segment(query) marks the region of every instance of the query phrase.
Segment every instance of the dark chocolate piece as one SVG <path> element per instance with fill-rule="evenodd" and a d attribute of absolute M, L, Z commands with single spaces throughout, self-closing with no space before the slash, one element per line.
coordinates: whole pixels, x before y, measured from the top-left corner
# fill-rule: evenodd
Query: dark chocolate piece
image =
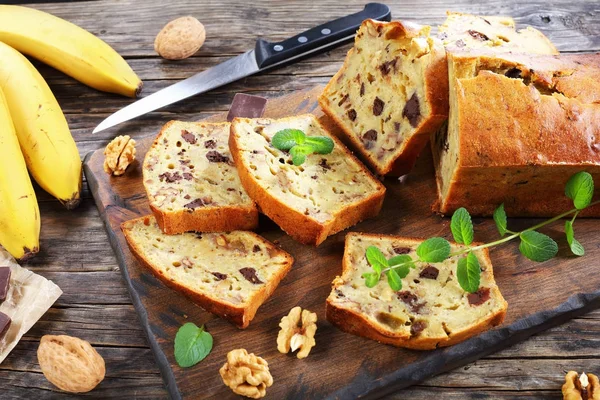
<path fill-rule="evenodd" d="M 0 267 L 0 301 L 6 300 L 5 299 L 8 292 L 11 273 L 11 269 L 7 266 L 8 267 Z"/>
<path fill-rule="evenodd" d="M 235 118 L 258 118 L 262 116 L 266 107 L 267 99 L 259 96 L 237 93 L 235 96 L 227 116 L 227 121 L 231 122 Z"/>
<path fill-rule="evenodd" d="M 2 312 L 0 312 L 0 337 L 2 337 L 8 330 L 11 324 L 11 318 L 7 315 Z"/>
<path fill-rule="evenodd" d="M 243 275 L 245 279 L 254 284 L 261 284 L 263 283 L 258 277 L 256 274 L 256 270 L 253 268 L 247 267 L 239 269 L 241 270 L 238 271 Z"/>
<path fill-rule="evenodd" d="M 480 289 L 473 293 L 472 293 L 467 296 L 469 304 L 473 306 L 477 306 L 482 304 L 486 302 L 486 301 L 490 299 L 490 289 L 488 288 L 480 288 Z"/>

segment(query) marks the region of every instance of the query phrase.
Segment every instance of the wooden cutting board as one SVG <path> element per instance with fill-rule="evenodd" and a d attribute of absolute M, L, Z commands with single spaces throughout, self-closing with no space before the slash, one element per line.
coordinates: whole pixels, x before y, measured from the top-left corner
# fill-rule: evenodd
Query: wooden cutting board
<path fill-rule="evenodd" d="M 286 235 L 270 220 L 261 216 L 259 233 L 291 253 L 297 262 L 246 330 L 241 330 L 201 309 L 182 295 L 166 287 L 137 262 L 129 250 L 119 227 L 122 221 L 150 213 L 142 183 L 141 161 L 134 163 L 122 177 L 110 177 L 103 170 L 102 149 L 87 155 L 84 162 L 85 173 L 140 319 L 172 398 L 237 398 L 222 382 L 218 370 L 225 363 L 227 351 L 237 348 L 244 348 L 266 359 L 274 379 L 274 385 L 267 390 L 267 399 L 301 399 L 378 397 L 465 364 L 523 340 L 529 336 L 600 306 L 600 219 L 578 219 L 575 226 L 578 238 L 586 248 L 586 256 L 579 258 L 570 255 L 560 222 L 543 230 L 559 242 L 559 252 L 556 258 L 544 263 L 534 263 L 518 254 L 518 243 L 509 243 L 491 251 L 497 282 L 509 306 L 505 322 L 502 326 L 452 347 L 433 351 L 415 351 L 396 348 L 341 332 L 325 320 L 325 300 L 329 293 L 332 279 L 341 272 L 344 237 L 348 231 L 372 232 L 425 238 L 433 236 L 451 237 L 448 219 L 431 213 L 430 207 L 435 198 L 435 186 L 431 156 L 428 150 L 421 156 L 414 171 L 401 182 L 397 179 L 386 179 L 387 194 L 380 216 L 331 237 L 319 247 L 301 245 Z M 317 312 L 319 320 L 315 346 L 307 359 L 300 360 L 291 354 L 280 354 L 275 347 L 279 321 L 295 305 Z M 187 321 L 205 325 L 214 338 L 214 347 L 210 355 L 196 366 L 186 369 L 177 366 L 173 353 L 173 341 L 178 328 Z M 316 99 L 322 87 L 269 100 L 265 117 L 279 117 L 312 112 L 328 126 L 332 124 L 319 110 Z M 474 218 L 476 241 L 490 241 L 498 237 L 492 218 Z M 160 126 L 137 143 L 137 158 L 142 160 Z M 520 230 L 537 222 L 532 219 L 509 219 L 509 229 Z M 226 116 L 220 113 L 209 120 L 222 121 Z"/>

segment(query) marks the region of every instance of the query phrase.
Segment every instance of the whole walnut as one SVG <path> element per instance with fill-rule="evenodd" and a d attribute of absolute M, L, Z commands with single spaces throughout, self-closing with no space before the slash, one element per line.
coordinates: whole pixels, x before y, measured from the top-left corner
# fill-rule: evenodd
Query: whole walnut
<path fill-rule="evenodd" d="M 266 360 L 251 353 L 250 354 L 244 349 L 236 349 L 231 351 L 227 355 L 227 362 L 223 365 L 219 371 L 225 385 L 231 388 L 234 393 L 251 398 L 256 399 L 263 398 L 266 394 L 266 388 L 273 384 L 273 379 L 269 371 L 268 364 Z"/>

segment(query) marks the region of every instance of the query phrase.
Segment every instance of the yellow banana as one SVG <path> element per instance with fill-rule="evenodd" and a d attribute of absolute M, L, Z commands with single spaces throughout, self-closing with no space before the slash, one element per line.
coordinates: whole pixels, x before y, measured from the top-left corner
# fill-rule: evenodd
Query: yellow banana
<path fill-rule="evenodd" d="M 38 205 L 35 194 L 18 141 L 4 94 L 0 91 L 0 244 L 17 259 L 23 260 L 32 256 L 38 252 L 39 246 L 40 218 Z"/>
<path fill-rule="evenodd" d="M 43 189 L 57 198 L 69 209 L 75 208 L 80 203 L 81 175 L 81 161 L 76 144 L 72 137 L 66 120 L 52 92 L 43 78 L 31 63 L 21 53 L 0 41 L 0 88 L 4 93 L 25 161 L 32 176 Z"/>
<path fill-rule="evenodd" d="M 141 81 L 122 57 L 106 43 L 89 32 L 67 21 L 44 12 L 27 7 L 6 5 L 0 5 L 0 40 L 21 52 L 37 59 L 59 70 L 81 82 L 98 90 L 134 97 L 138 94 L 142 87 Z"/>

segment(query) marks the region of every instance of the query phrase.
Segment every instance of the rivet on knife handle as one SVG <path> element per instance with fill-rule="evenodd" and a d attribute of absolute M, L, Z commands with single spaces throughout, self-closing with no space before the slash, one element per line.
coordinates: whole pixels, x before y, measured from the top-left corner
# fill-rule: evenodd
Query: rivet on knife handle
<path fill-rule="evenodd" d="M 391 21 L 391 12 L 388 6 L 378 3 L 368 3 L 362 11 L 331 21 L 310 29 L 284 41 L 275 43 L 266 41 L 258 38 L 255 49 L 257 64 L 261 69 L 291 60 L 295 58 L 316 52 L 328 50 L 343 41 L 352 39 L 360 25 L 366 19 L 373 19 L 383 21 Z"/>

